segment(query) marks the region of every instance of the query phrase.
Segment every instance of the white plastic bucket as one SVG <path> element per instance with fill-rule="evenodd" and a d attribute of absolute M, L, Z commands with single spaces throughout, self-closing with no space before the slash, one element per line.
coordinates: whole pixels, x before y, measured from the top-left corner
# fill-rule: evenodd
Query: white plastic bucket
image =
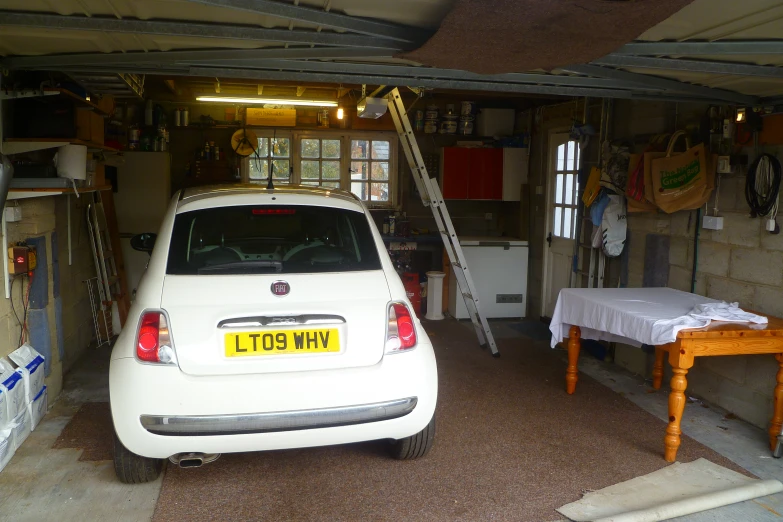
<path fill-rule="evenodd" d="M 425 318 L 429 320 L 444 320 L 442 308 L 443 280 L 446 273 L 436 271 L 426 272 L 427 280 L 427 311 Z"/>

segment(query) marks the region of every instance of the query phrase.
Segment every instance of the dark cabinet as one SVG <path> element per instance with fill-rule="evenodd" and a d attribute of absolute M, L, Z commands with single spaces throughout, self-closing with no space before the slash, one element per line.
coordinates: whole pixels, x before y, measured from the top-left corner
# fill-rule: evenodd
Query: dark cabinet
<path fill-rule="evenodd" d="M 441 182 L 444 199 L 499 200 L 503 199 L 503 186 L 504 156 L 502 148 L 471 148 L 447 147 L 443 150 L 441 166 Z"/>

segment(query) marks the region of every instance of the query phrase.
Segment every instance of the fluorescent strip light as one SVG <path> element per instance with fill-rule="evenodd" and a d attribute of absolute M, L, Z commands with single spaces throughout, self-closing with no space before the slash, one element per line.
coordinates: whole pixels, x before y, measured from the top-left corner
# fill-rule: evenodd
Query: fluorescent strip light
<path fill-rule="evenodd" d="M 326 107 L 338 107 L 338 101 L 325 101 L 309 99 L 286 99 L 264 98 L 246 98 L 224 97 L 200 96 L 195 99 L 202 102 L 230 103 L 247 104 L 265 104 L 288 105 L 303 106 Z"/>

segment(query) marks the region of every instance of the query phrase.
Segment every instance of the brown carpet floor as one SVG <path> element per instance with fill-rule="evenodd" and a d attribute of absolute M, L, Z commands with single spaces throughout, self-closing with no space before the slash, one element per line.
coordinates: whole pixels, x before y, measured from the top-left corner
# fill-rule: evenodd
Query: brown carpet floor
<path fill-rule="evenodd" d="M 113 460 L 113 427 L 109 403 L 101 402 L 83 404 L 61 433 L 51 448 L 58 449 L 71 448 L 84 449 L 79 458 L 80 461 L 90 461 Z"/>
<path fill-rule="evenodd" d="M 523 521 L 548 521 L 561 519 L 554 509 L 580 498 L 583 491 L 599 489 L 662 468 L 665 423 L 585 375 L 581 375 L 576 394 L 569 397 L 564 390 L 564 363 L 557 352 L 523 337 L 499 340 L 502 357 L 496 360 L 478 348 L 469 330 L 450 321 L 426 323 L 438 355 L 440 383 L 436 444 L 432 452 L 421 461 L 399 462 L 387 458 L 383 441 L 328 448 L 223 455 L 216 463 L 187 471 L 168 465 L 154 517 L 155 521 L 189 520 L 406 521 L 506 520 Z M 738 466 L 686 436 L 677 456 L 684 462 L 703 457 L 738 471 Z"/>

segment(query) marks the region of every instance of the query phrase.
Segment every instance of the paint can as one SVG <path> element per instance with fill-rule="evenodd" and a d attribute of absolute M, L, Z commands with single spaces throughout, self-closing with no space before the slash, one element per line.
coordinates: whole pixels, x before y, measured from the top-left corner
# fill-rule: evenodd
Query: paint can
<path fill-rule="evenodd" d="M 447 104 L 445 113 L 444 117 L 456 117 L 457 115 L 454 104 Z"/>
<path fill-rule="evenodd" d="M 444 119 L 441 123 L 440 134 L 456 134 L 457 130 L 457 119 Z"/>
<path fill-rule="evenodd" d="M 432 134 L 437 133 L 438 129 L 438 124 L 437 120 L 427 120 L 424 124 L 424 133 L 427 134 Z"/>
<path fill-rule="evenodd" d="M 189 124 L 189 109 L 184 107 L 181 111 L 181 122 L 182 126 L 188 126 Z"/>
<path fill-rule="evenodd" d="M 458 134 L 463 135 L 472 135 L 474 126 L 474 122 L 472 118 L 470 119 L 460 119 L 458 127 Z"/>
<path fill-rule="evenodd" d="M 428 105 L 426 108 L 425 119 L 429 121 L 438 120 L 439 116 L 439 107 L 436 105 Z"/>
<path fill-rule="evenodd" d="M 472 101 L 463 101 L 461 104 L 461 116 L 474 116 L 476 112 L 476 102 Z"/>

